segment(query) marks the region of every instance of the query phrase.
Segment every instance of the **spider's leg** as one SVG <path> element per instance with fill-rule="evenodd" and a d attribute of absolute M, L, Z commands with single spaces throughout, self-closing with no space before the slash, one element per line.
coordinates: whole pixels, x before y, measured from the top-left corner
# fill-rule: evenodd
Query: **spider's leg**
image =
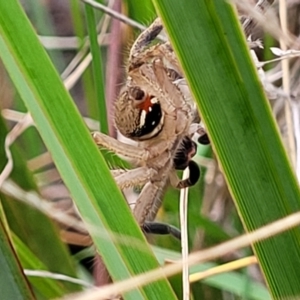
<path fill-rule="evenodd" d="M 171 112 L 175 109 L 180 109 L 181 111 L 188 112 L 185 116 L 185 119 L 189 118 L 193 119 L 190 121 L 192 122 L 194 118 L 190 112 L 192 111 L 192 107 L 190 107 L 194 104 L 190 101 L 186 101 L 182 91 L 178 88 L 176 88 L 170 78 L 169 71 L 166 67 L 164 63 L 164 57 L 159 57 L 154 59 L 151 65 L 152 71 L 155 77 L 156 81 L 157 88 L 159 88 L 164 95 L 169 95 L 164 100 L 166 103 L 166 110 Z M 150 66 L 148 65 L 144 65 L 139 68 L 145 77 L 147 81 L 151 81 L 151 77 L 146 78 L 146 73 L 144 70 Z M 147 73 L 151 74 L 150 72 Z"/>
<path fill-rule="evenodd" d="M 120 189 L 124 189 L 130 187 L 132 187 L 138 185 L 143 185 L 147 182 L 154 176 L 155 176 L 157 172 L 153 169 L 146 167 L 139 167 L 139 168 L 128 170 L 120 174 L 115 177 L 115 180 Z"/>
<path fill-rule="evenodd" d="M 173 187 L 181 189 L 184 188 L 190 187 L 196 184 L 200 177 L 201 173 L 198 165 L 192 160 L 191 159 L 188 163 L 188 166 L 190 173 L 189 177 L 187 179 L 181 180 L 179 179 L 175 170 L 175 169 L 171 172 L 169 176 L 170 182 Z"/>
<path fill-rule="evenodd" d="M 189 171 L 190 173 L 189 178 L 182 180 L 179 181 L 177 185 L 177 188 L 181 188 L 180 189 L 189 187 L 195 185 L 198 181 L 200 177 L 201 174 L 199 166 L 192 160 L 190 160 L 188 165 Z"/>
<path fill-rule="evenodd" d="M 149 182 L 144 186 L 136 202 L 133 212 L 136 219 L 141 226 L 146 220 L 151 221 L 155 220 L 156 215 L 161 203 L 160 197 L 163 192 L 166 185 L 166 181 L 162 180 L 159 182 L 154 182 L 156 183 Z"/>
<path fill-rule="evenodd" d="M 131 70 L 139 66 L 140 56 L 144 57 L 143 53 L 145 49 L 158 35 L 162 30 L 163 28 L 161 21 L 158 17 L 149 27 L 140 34 L 134 43 L 130 51 L 129 59 L 130 63 L 129 70 Z"/>
<path fill-rule="evenodd" d="M 177 170 L 183 170 L 188 167 L 190 159 L 196 154 L 197 150 L 197 145 L 189 136 L 185 136 L 176 152 L 176 154 L 173 160 L 174 168 Z"/>
<path fill-rule="evenodd" d="M 189 178 L 182 180 L 179 179 L 175 170 L 172 171 L 169 176 L 171 185 L 176 188 L 183 188 L 188 187 L 193 185 L 197 182 L 200 177 L 200 170 L 198 166 L 195 162 L 190 159 L 196 154 L 197 150 L 197 145 L 189 136 L 185 136 L 182 141 L 179 147 L 173 160 L 174 169 L 179 170 L 183 170 L 188 167 L 190 172 Z"/>
<path fill-rule="evenodd" d="M 194 136 L 194 137 L 199 143 L 203 145 L 207 145 L 210 144 L 210 141 L 206 131 L 203 125 L 198 123 L 192 123 L 190 126 L 189 130 L 189 134 Z"/>
<path fill-rule="evenodd" d="M 111 169 L 110 171 L 113 177 L 116 178 L 118 176 L 128 172 L 128 170 L 124 169 Z"/>
<path fill-rule="evenodd" d="M 210 142 L 209 138 L 207 134 L 205 134 L 203 135 L 198 138 L 198 142 L 203 145 L 207 145 L 211 143 Z"/>
<path fill-rule="evenodd" d="M 169 234 L 178 239 L 179 240 L 181 240 L 181 233 L 179 229 L 171 225 L 163 223 L 157 222 L 145 222 L 142 226 L 142 230 L 146 233 L 164 235 Z"/>
<path fill-rule="evenodd" d="M 141 226 L 146 221 L 152 221 L 154 220 L 161 205 L 162 201 L 161 197 L 167 188 L 168 184 L 168 176 L 170 172 L 173 168 L 173 163 L 172 159 L 168 159 L 165 163 L 163 168 L 157 170 L 157 174 L 150 179 L 150 181 L 146 183 L 141 192 L 136 202 L 133 212 L 135 217 L 137 221 Z"/>
<path fill-rule="evenodd" d="M 92 134 L 93 138 L 97 145 L 107 149 L 108 150 L 112 151 L 117 154 L 131 159 L 140 160 L 144 160 L 147 155 L 148 155 L 147 151 L 137 146 L 126 144 L 119 141 L 115 139 L 100 132 L 93 132 Z"/>
<path fill-rule="evenodd" d="M 93 132 L 92 136 L 97 145 L 107 149 L 108 150 L 112 151 L 117 154 L 137 161 L 147 161 L 160 155 L 165 152 L 165 150 L 169 149 L 170 147 L 169 143 L 163 140 L 159 140 L 158 142 L 151 145 L 151 148 L 147 149 L 137 146 L 135 146 L 123 143 L 115 139 L 100 132 Z M 162 156 L 158 163 L 158 167 L 164 166 L 169 158 L 168 153 L 167 153 L 163 156 Z"/>

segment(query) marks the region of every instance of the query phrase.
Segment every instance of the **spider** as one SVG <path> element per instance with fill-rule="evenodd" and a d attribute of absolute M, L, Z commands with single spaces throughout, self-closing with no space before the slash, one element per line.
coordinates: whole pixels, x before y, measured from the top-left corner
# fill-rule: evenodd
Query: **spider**
<path fill-rule="evenodd" d="M 136 168 L 126 171 L 114 172 L 115 180 L 121 189 L 138 185 L 144 185 L 133 210 L 133 214 L 141 227 L 147 232 L 164 234 L 170 233 L 177 237 L 181 237 L 170 225 L 153 222 L 161 203 L 163 194 L 169 184 L 176 188 L 184 188 L 194 185 L 200 177 L 200 171 L 198 165 L 190 159 L 196 152 L 196 144 L 192 141 L 192 137 L 197 131 L 203 144 L 209 143 L 203 127 L 199 123 L 200 119 L 182 71 L 174 52 L 169 42 L 157 43 L 152 46 L 148 46 L 164 28 L 159 17 L 143 32 L 139 36 L 131 48 L 128 62 L 126 83 L 115 104 L 115 112 L 114 119 L 116 127 L 124 136 L 137 142 L 137 146 L 126 144 L 99 132 L 94 132 L 93 137 L 96 144 L 136 162 Z M 176 170 L 184 170 L 187 166 L 190 171 L 190 177 L 184 180 L 180 180 L 177 175 Z"/>

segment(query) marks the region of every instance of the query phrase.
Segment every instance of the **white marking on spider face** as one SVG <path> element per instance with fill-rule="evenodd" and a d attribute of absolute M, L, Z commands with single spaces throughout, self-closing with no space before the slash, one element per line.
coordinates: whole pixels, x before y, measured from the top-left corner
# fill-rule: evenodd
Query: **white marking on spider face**
<path fill-rule="evenodd" d="M 144 110 L 142 110 L 140 117 L 140 124 L 139 125 L 140 127 L 144 126 L 146 119 L 147 112 Z"/>
<path fill-rule="evenodd" d="M 153 104 L 158 103 L 158 102 L 157 98 L 153 98 L 149 101 Z"/>
<path fill-rule="evenodd" d="M 148 108 L 149 112 L 153 111 L 152 110 L 152 107 L 151 106 Z"/>

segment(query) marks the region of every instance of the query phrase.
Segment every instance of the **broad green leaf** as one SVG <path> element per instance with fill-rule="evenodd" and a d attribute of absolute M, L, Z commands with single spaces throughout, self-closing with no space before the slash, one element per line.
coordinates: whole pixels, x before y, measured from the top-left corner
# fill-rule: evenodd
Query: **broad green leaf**
<path fill-rule="evenodd" d="M 89 229 L 96 247 L 103 259 L 113 279 L 120 280 L 159 266 L 158 263 L 136 223 L 128 207 L 116 185 L 104 161 L 90 135 L 69 95 L 64 88 L 59 77 L 38 40 L 24 13 L 16 0 L 0 2 L 0 55 L 19 93 L 26 104 L 47 147 L 51 153 L 54 161 L 82 216 Z M 125 299 L 143 299 L 147 297 L 151 299 L 174 299 L 174 295 L 167 280 L 163 279 L 123 295 Z"/>
<path fill-rule="evenodd" d="M 222 166 L 223 171 L 245 228 L 248 232 L 300 209 L 300 196 L 299 189 L 278 134 L 278 130 L 272 117 L 270 108 L 250 57 L 249 52 L 234 10 L 228 2 L 216 0 L 211 1 L 199 0 L 184 1 L 164 0 L 154 0 L 155 5 L 162 18 L 175 50 L 184 70 L 187 79 L 209 133 L 215 151 Z M 256 243 L 253 248 L 258 258 L 273 297 L 277 299 L 299 297 L 300 291 L 299 279 L 300 275 L 300 229 L 296 228 L 262 242 Z"/>

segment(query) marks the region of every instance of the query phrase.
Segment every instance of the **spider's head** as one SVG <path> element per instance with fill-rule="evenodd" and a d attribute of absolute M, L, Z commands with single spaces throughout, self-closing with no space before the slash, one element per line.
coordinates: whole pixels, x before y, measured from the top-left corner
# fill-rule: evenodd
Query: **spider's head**
<path fill-rule="evenodd" d="M 164 115 L 159 102 L 156 97 L 147 93 L 138 87 L 131 87 L 122 92 L 116 102 L 115 109 L 115 124 L 119 131 L 125 136 L 137 141 L 150 139 L 158 135 L 161 131 L 163 127 Z"/>

